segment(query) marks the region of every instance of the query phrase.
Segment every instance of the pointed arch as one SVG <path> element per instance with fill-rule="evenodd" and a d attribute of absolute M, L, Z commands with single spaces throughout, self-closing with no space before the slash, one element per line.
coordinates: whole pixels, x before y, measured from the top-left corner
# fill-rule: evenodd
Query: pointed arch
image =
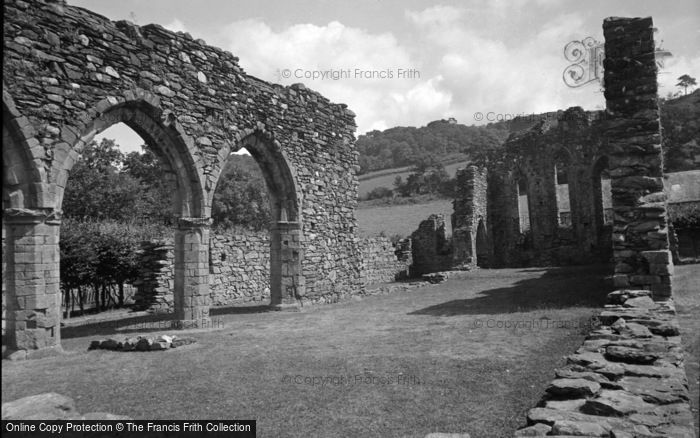
<path fill-rule="evenodd" d="M 160 108 L 158 99 L 143 92 L 137 97 L 130 100 L 107 98 L 97 104 L 88 114 L 94 114 L 93 118 L 83 125 L 75 144 L 61 143 L 55 146 L 56 153 L 49 181 L 56 184 L 57 207 L 60 208 L 69 173 L 84 147 L 98 134 L 113 125 L 121 122 L 127 125 L 146 141 L 147 145 L 160 160 L 166 172 L 172 174 L 177 188 L 174 196 L 173 211 L 177 217 L 208 217 L 209 211 L 203 183 L 205 175 L 200 162 L 197 158 L 198 154 L 191 138 L 187 136 L 178 124 L 173 114 Z"/>
<path fill-rule="evenodd" d="M 3 170 L 3 208 L 12 208 L 19 209 L 52 207 L 46 183 L 46 175 L 42 168 L 38 166 L 34 153 L 44 152 L 35 136 L 34 129 L 27 119 L 21 115 L 17 109 L 11 96 L 6 90 L 5 84 L 3 83 L 2 122 L 3 126 L 2 148 Z"/>
<path fill-rule="evenodd" d="M 295 170 L 282 148 L 281 144 L 269 133 L 260 129 L 244 130 L 235 145 L 223 148 L 220 154 L 222 161 L 214 178 L 217 183 L 224 166 L 225 161 L 231 153 L 244 148 L 250 153 L 260 167 L 267 186 L 270 197 L 270 207 L 272 224 L 280 221 L 301 223 L 302 219 L 301 204 L 301 192 L 297 187 Z M 214 190 L 212 190 L 209 197 L 213 197 Z"/>

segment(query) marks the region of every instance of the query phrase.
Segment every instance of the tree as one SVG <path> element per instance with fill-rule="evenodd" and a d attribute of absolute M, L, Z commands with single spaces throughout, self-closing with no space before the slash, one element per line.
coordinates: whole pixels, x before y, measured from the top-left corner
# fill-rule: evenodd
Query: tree
<path fill-rule="evenodd" d="M 678 78 L 679 81 L 676 86 L 681 87 L 684 89 L 684 94 L 687 95 L 687 91 L 688 87 L 697 86 L 696 79 L 686 74 L 684 74 Z"/>
<path fill-rule="evenodd" d="M 224 229 L 239 226 L 254 230 L 264 230 L 270 227 L 270 208 L 267 187 L 259 167 L 251 156 L 239 155 L 230 158 L 224 167 L 214 194 L 212 209 L 213 226 Z"/>
<path fill-rule="evenodd" d="M 155 156 L 147 151 L 143 154 L 134 151 L 125 157 L 113 140 L 103 139 L 99 144 L 93 141 L 85 147 L 70 173 L 64 196 L 63 209 L 67 218 L 127 221 L 169 223 L 172 217 L 172 197 L 173 189 L 165 177 L 165 173 Z"/>

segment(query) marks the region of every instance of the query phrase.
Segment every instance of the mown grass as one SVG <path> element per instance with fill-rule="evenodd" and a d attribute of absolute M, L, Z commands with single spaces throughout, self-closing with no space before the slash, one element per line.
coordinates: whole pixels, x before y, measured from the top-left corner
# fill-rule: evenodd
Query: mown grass
<path fill-rule="evenodd" d="M 557 366 L 580 345 L 588 328 L 585 322 L 600 311 L 607 289 L 601 268 L 516 270 L 478 271 L 442 284 L 389 295 L 370 297 L 293 313 L 266 312 L 261 307 L 218 309 L 213 313 L 223 322 L 224 328 L 188 333 L 197 339 L 197 344 L 164 352 L 140 353 L 85 351 L 92 338 L 89 325 L 64 333 L 65 356 L 2 364 L 2 402 L 51 390 L 75 398 L 79 411 L 107 411 L 142 419 L 258 419 L 259 437 L 422 437 L 431 432 L 468 432 L 474 437 L 506 437 L 523 424 L 525 412 L 536 404 Z M 127 323 L 94 329 L 102 334 L 139 332 Z M 568 326 L 533 327 L 531 321 L 568 321 Z M 324 385 L 313 385 L 314 376 L 336 379 Z M 531 324 L 505 328 L 519 321 Z"/>

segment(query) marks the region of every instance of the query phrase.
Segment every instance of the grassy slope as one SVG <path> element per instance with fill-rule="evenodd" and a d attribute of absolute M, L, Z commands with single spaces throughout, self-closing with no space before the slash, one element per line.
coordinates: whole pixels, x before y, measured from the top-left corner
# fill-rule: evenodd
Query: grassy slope
<path fill-rule="evenodd" d="M 422 437 L 431 432 L 467 432 L 476 437 L 506 437 L 524 423 L 525 411 L 535 405 L 557 366 L 582 343 L 585 331 L 579 324 L 599 312 L 606 290 L 599 270 L 588 268 L 475 271 L 464 279 L 451 279 L 446 283 L 406 292 L 315 308 L 303 313 L 258 313 L 220 309 L 212 313 L 226 324 L 222 329 L 192 333 L 198 344 L 164 352 L 143 353 L 85 352 L 91 339 L 116 331 L 108 327 L 99 334 L 93 325 L 64 332 L 64 347 L 72 354 L 17 363 L 2 363 L 2 402 L 51 390 L 74 398 L 80 412 L 107 411 L 143 419 L 257 419 L 260 437 L 404 437 Z M 543 317 L 572 323 L 568 328 L 487 328 L 487 324 L 538 320 Z M 350 377 L 351 384 L 310 385 L 303 379 L 316 377 Z"/>
<path fill-rule="evenodd" d="M 401 176 L 405 180 L 412 172 L 410 167 L 403 167 L 405 168 L 389 169 L 370 173 L 360 176 L 359 188 L 358 190 L 360 198 L 364 197 L 368 192 L 378 187 L 385 187 L 393 190 L 393 182 L 397 176 Z M 456 174 L 457 169 L 465 166 L 466 162 L 452 163 L 444 166 L 448 174 L 452 177 Z"/>
<path fill-rule="evenodd" d="M 365 236 L 377 235 L 383 233 L 387 236 L 399 235 L 406 238 L 419 227 L 420 222 L 426 219 L 432 214 L 443 214 L 445 218 L 447 233 L 451 234 L 450 218 L 453 211 L 452 200 L 448 199 L 437 199 L 426 203 L 401 205 L 381 206 L 361 206 L 356 211 L 359 227 L 360 235 Z"/>

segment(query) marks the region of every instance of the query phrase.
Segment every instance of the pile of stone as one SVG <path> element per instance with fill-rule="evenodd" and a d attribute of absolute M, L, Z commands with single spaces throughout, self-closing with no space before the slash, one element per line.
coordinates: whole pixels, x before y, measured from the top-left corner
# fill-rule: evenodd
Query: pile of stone
<path fill-rule="evenodd" d="M 577 352 L 567 358 L 567 365 L 555 371 L 557 376 L 546 389 L 546 394 L 536 408 L 530 410 L 527 416 L 528 426 L 515 432 L 515 436 L 582 436 L 605 437 L 695 437 L 679 329 L 672 301 L 654 302 L 648 290 L 619 290 L 608 295 L 609 303 L 599 317 L 603 325 L 591 332 Z"/>
<path fill-rule="evenodd" d="M 193 338 L 162 335 L 158 336 L 114 337 L 101 340 L 93 340 L 88 349 L 91 350 L 101 349 L 105 350 L 124 351 L 160 351 L 178 347 L 195 343 L 197 341 Z"/>
<path fill-rule="evenodd" d="M 23 398 L 2 404 L 1 412 L 2 420 L 14 421 L 21 420 L 131 420 L 133 418 L 102 412 L 94 412 L 81 415 L 76 409 L 74 401 L 70 397 L 55 393 L 44 393 Z"/>

